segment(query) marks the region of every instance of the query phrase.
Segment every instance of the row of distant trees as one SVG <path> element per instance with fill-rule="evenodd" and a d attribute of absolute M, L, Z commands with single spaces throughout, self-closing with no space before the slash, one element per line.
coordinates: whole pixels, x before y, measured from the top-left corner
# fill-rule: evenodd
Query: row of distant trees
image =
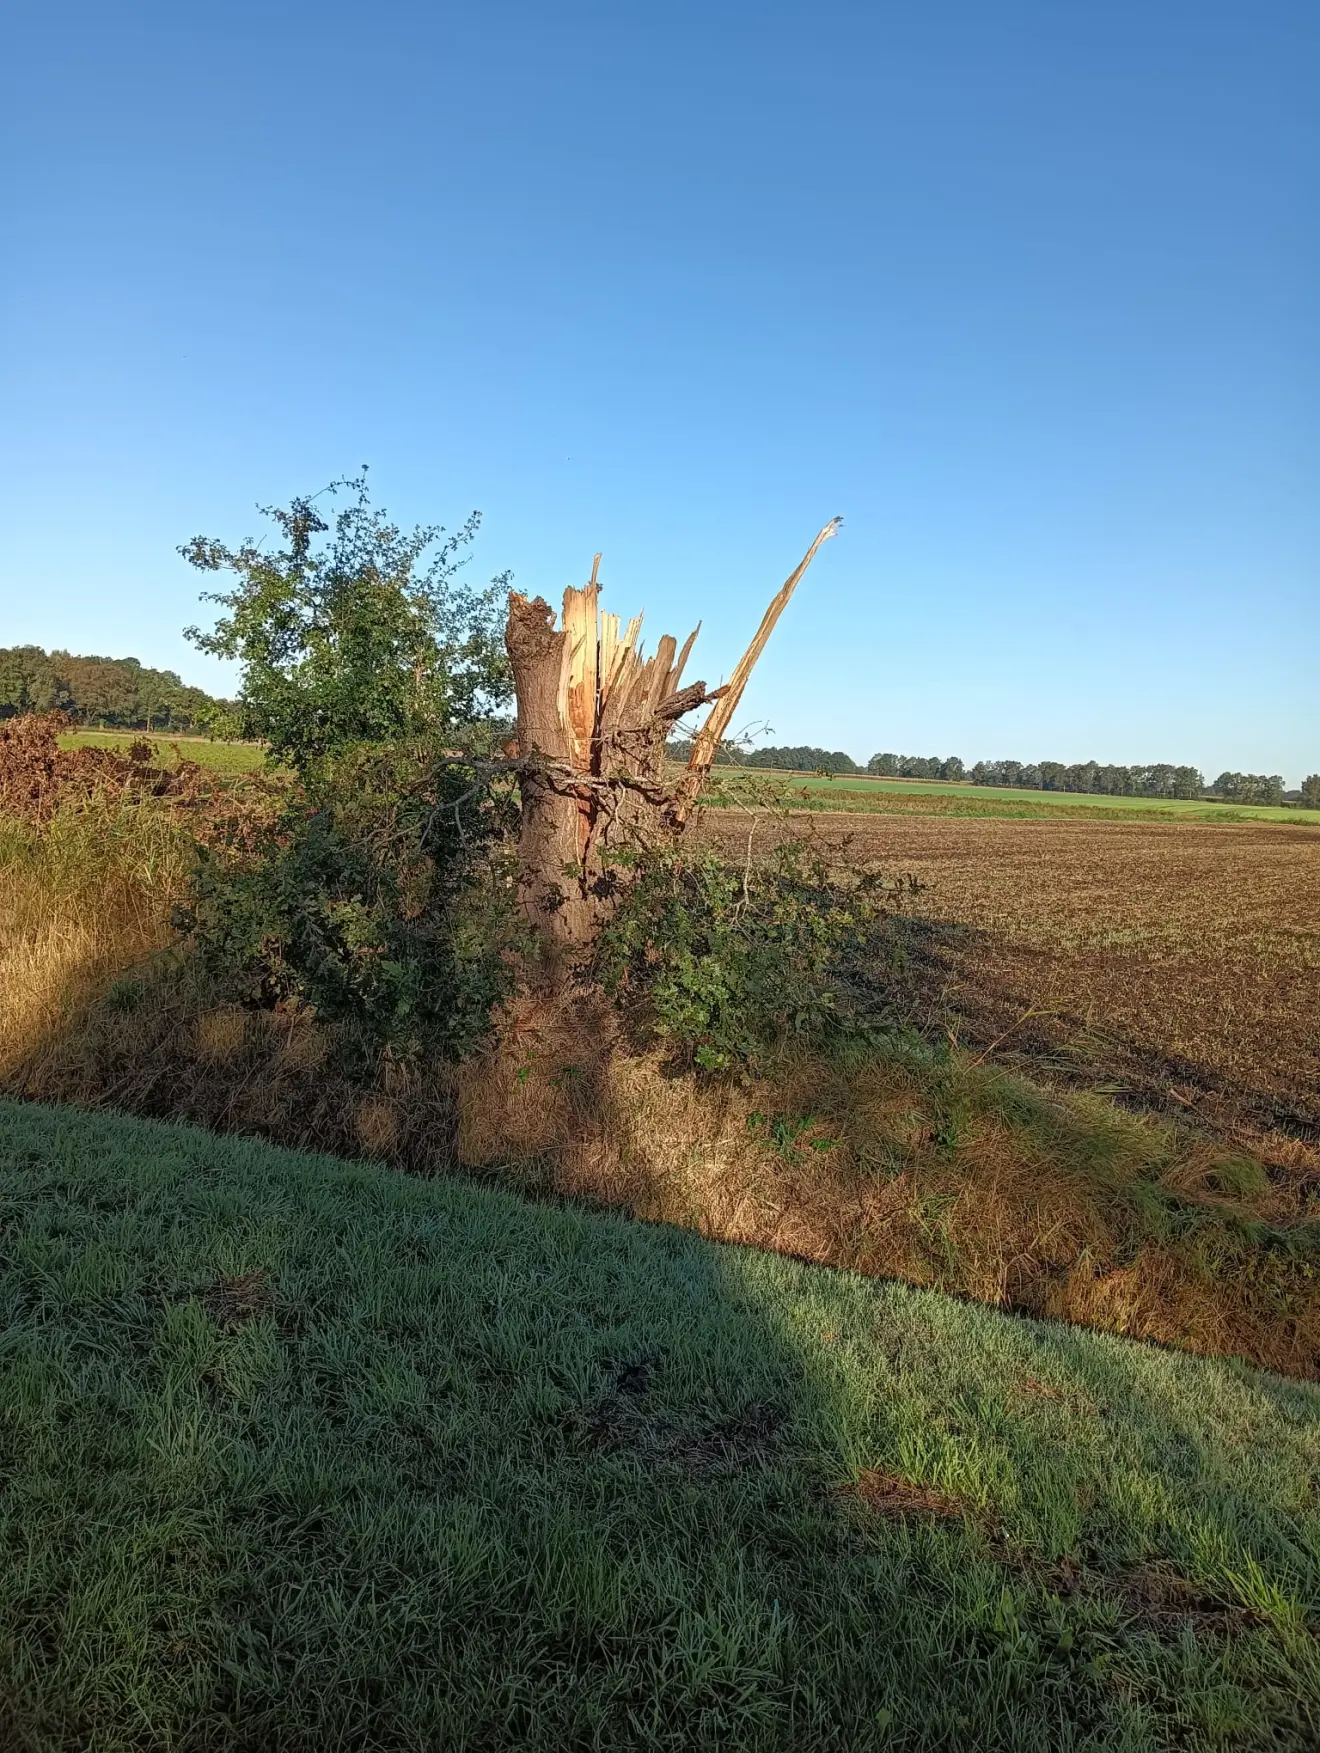
<path fill-rule="evenodd" d="M 81 725 L 166 731 L 211 731 L 223 727 L 228 707 L 199 688 L 185 685 L 175 672 L 146 667 L 138 659 L 83 656 L 26 645 L 0 649 L 0 717 L 58 709 L 67 712 Z"/>
<path fill-rule="evenodd" d="M 1013 760 L 978 761 L 969 769 L 959 757 L 920 757 L 883 753 L 872 756 L 865 769 L 873 775 L 969 782 L 977 785 L 1104 795 L 1193 800 L 1208 795 L 1240 803 L 1280 805 L 1285 799 L 1283 776 L 1224 771 L 1208 786 L 1201 770 L 1187 764 L 1157 763 L 1126 765 L 1089 761 L 1074 763 L 1051 761 L 1024 763 Z M 1320 805 L 1320 776 L 1310 776 L 1304 783 L 1302 796 Z"/>
<path fill-rule="evenodd" d="M 768 747 L 745 751 L 733 746 L 721 751 L 720 763 L 752 767 L 845 774 L 865 772 L 876 776 L 972 783 L 987 786 L 1119 796 L 1194 800 L 1208 795 L 1239 803 L 1281 805 L 1285 800 L 1283 776 L 1224 771 L 1208 786 L 1202 772 L 1191 765 L 1167 763 L 1123 765 L 1090 761 L 1074 763 L 1051 761 L 1024 763 L 1012 760 L 979 761 L 969 768 L 959 757 L 922 757 L 885 752 L 871 756 L 864 769 L 843 751 L 807 746 Z M 1320 809 L 1320 775 L 1310 775 L 1302 784 L 1301 802 Z M 670 747 L 676 758 L 686 759 L 688 744 L 677 742 Z"/>
<path fill-rule="evenodd" d="M 1093 761 L 1068 764 L 1052 761 L 1025 764 L 1009 760 L 976 763 L 968 776 L 974 784 L 1105 795 L 1193 799 L 1201 796 L 1207 787 L 1201 770 L 1186 764 L 1156 763 L 1134 765 L 1104 764 Z"/>

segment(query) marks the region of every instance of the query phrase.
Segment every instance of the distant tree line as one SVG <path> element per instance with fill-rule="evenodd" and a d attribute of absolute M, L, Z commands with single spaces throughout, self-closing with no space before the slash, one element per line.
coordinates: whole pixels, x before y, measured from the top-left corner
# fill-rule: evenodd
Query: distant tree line
<path fill-rule="evenodd" d="M 715 757 L 715 765 L 761 768 L 801 772 L 858 773 L 863 769 L 844 751 L 832 751 L 812 746 L 746 748 L 734 741 L 722 743 Z M 675 738 L 666 743 L 667 753 L 673 761 L 686 763 L 690 754 L 692 745 L 690 738 Z"/>
<path fill-rule="evenodd" d="M 224 721 L 228 706 L 200 689 L 185 685 L 175 672 L 145 667 L 138 659 L 83 656 L 26 645 L 0 649 L 0 718 L 55 709 L 66 711 L 81 725 L 168 731 L 214 730 Z"/>
<path fill-rule="evenodd" d="M 969 770 L 959 757 L 924 757 L 883 753 L 872 756 L 866 767 L 871 774 L 912 779 L 932 779 L 998 787 L 1144 797 L 1197 798 L 1205 792 L 1204 776 L 1196 768 L 1165 763 L 1131 766 L 1085 762 L 1067 764 L 1050 760 L 1027 764 L 1012 760 L 978 761 Z"/>
<path fill-rule="evenodd" d="M 1169 799 L 1195 799 L 1209 796 L 1237 803 L 1279 805 L 1286 801 L 1282 776 L 1223 772 L 1208 787 L 1201 771 L 1191 765 L 1166 763 L 1123 765 L 1089 761 L 1067 764 L 1055 761 L 1024 763 L 1012 760 L 978 761 L 969 769 L 959 757 L 922 757 L 885 752 L 873 755 L 863 769 L 845 752 L 812 746 L 768 747 L 749 751 L 732 744 L 721 747 L 716 764 L 844 774 L 864 772 L 879 777 L 959 782 L 998 787 Z M 1320 773 L 1304 779 L 1299 800 L 1304 807 L 1320 808 Z M 691 743 L 676 738 L 668 747 L 673 759 L 686 761 Z"/>
<path fill-rule="evenodd" d="M 967 774 L 973 784 L 1118 796 L 1195 799 L 1206 791 L 1203 774 L 1193 766 L 1158 763 L 1131 765 L 1107 764 L 1090 761 L 1067 764 L 1051 760 L 1025 764 L 1013 760 L 978 761 Z"/>
<path fill-rule="evenodd" d="M 946 781 L 962 781 L 967 777 L 964 762 L 959 757 L 918 757 L 888 753 L 872 755 L 865 771 L 874 775 L 915 779 L 934 779 Z"/>
<path fill-rule="evenodd" d="M 1012 760 L 978 761 L 968 770 L 960 759 L 879 754 L 872 757 L 866 769 L 869 773 L 915 779 L 966 780 L 976 785 L 1103 795 L 1195 800 L 1208 794 L 1232 802 L 1279 805 L 1285 800 L 1283 776 L 1224 772 L 1208 788 L 1201 770 L 1189 765 L 1166 763 L 1123 765 L 1089 761 L 1067 764 L 1055 761 L 1024 763 Z M 1320 799 L 1320 778 L 1311 791 Z"/>

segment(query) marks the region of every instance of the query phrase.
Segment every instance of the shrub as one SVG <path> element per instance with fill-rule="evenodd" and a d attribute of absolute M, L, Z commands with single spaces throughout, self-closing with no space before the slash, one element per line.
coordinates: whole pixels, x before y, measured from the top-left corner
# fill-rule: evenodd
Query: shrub
<path fill-rule="evenodd" d="M 208 967 L 242 1002 L 256 1007 L 306 1006 L 325 1020 L 345 1025 L 339 1034 L 369 1063 L 383 1051 L 407 1059 L 424 1053 L 458 1060 L 487 1032 L 493 1007 L 510 988 L 516 926 L 507 900 L 513 884 L 502 849 L 509 822 L 510 799 L 473 782 L 473 770 L 457 762 L 430 760 L 418 746 L 356 749 L 318 768 L 314 782 L 291 789 L 288 807 L 251 856 L 233 861 L 201 848 L 192 907 L 179 911 L 178 924 L 193 937 Z"/>
<path fill-rule="evenodd" d="M 665 849 L 634 856 L 632 877 L 598 945 L 595 971 L 602 984 L 643 1031 L 665 1042 L 684 1060 L 706 1070 L 753 1069 L 766 1053 L 790 1038 L 809 1041 L 876 1020 L 874 997 L 856 978 L 865 947 L 892 908 L 897 886 L 870 871 L 840 872 L 802 840 L 784 843 L 765 861 L 737 864 L 712 852 Z"/>
<path fill-rule="evenodd" d="M 199 536 L 180 550 L 199 570 L 233 575 L 233 589 L 204 595 L 224 611 L 210 632 L 190 627 L 185 634 L 206 653 L 240 662 L 242 674 L 236 721 L 245 736 L 266 743 L 271 759 L 287 760 L 301 771 L 360 742 L 388 745 L 405 738 L 429 736 L 437 747 L 499 708 L 509 695 L 510 677 L 500 629 L 500 603 L 510 575 L 501 573 L 484 589 L 472 589 L 461 580 L 462 552 L 475 538 L 481 517 L 475 511 L 453 535 L 431 524 L 404 531 L 370 501 L 364 474 L 329 484 L 329 496 L 346 493 L 349 502 L 329 518 L 321 517 L 312 497 L 298 497 L 286 508 L 262 508 L 277 528 L 274 542 L 249 540 L 236 548 Z"/>

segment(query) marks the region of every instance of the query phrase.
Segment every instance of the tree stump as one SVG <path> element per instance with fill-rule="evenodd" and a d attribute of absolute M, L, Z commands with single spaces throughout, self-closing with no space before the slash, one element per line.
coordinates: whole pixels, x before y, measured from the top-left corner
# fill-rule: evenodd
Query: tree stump
<path fill-rule="evenodd" d="M 510 592 L 506 639 L 514 679 L 521 809 L 519 900 L 543 945 L 550 969 L 564 969 L 588 950 L 616 900 L 623 878 L 616 854 L 653 846 L 679 834 L 699 796 L 751 673 L 779 618 L 819 547 L 840 526 L 837 518 L 826 524 L 774 599 L 727 685 L 709 691 L 702 680 L 683 686 L 682 677 L 700 626 L 682 644 L 666 634 L 648 659 L 641 644 L 642 615 L 621 626 L 620 617 L 599 611 L 598 554 L 587 586 L 565 590 L 560 627 L 545 600 Z M 712 710 L 694 739 L 688 765 L 675 774 L 667 770 L 666 742 L 678 720 L 708 703 Z"/>

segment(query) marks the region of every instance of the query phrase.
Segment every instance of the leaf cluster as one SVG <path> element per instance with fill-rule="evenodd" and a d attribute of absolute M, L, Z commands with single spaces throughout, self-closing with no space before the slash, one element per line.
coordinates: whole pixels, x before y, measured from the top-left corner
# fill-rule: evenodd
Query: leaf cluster
<path fill-rule="evenodd" d="M 234 589 L 204 595 L 224 610 L 211 631 L 187 628 L 187 636 L 203 651 L 243 666 L 238 713 L 243 734 L 268 744 L 271 757 L 302 770 L 357 743 L 381 744 L 426 737 L 441 742 L 497 710 L 510 696 L 510 676 L 501 636 L 500 603 L 509 575 L 499 575 L 483 588 L 472 588 L 458 576 L 481 519 L 476 511 L 452 534 L 435 524 L 404 531 L 370 502 L 365 474 L 331 483 L 326 493 L 348 496 L 345 506 L 323 517 L 312 497 L 295 498 L 288 507 L 262 507 L 277 529 L 276 546 L 250 539 L 235 549 L 199 535 L 179 551 L 202 571 L 234 573 Z"/>
<path fill-rule="evenodd" d="M 493 1008 L 510 988 L 517 929 L 511 906 L 512 876 L 504 849 L 511 822 L 511 798 L 475 781 L 472 767 L 436 758 L 421 744 L 399 744 L 373 749 L 360 745 L 319 767 L 313 782 L 292 787 L 288 807 L 253 855 L 237 861 L 201 850 L 192 905 L 176 921 L 192 936 L 208 966 L 249 1006 L 306 1007 L 333 1024 L 360 1063 L 375 1063 L 381 1054 L 459 1060 L 487 1033 Z"/>
<path fill-rule="evenodd" d="M 809 1040 L 866 1023 L 866 1001 L 852 977 L 865 945 L 893 910 L 897 886 L 874 871 L 838 869 L 806 839 L 782 842 L 767 858 L 740 864 L 714 852 L 664 848 L 632 856 L 632 877 L 597 945 L 595 975 L 645 1032 L 668 1045 L 679 1059 L 709 1071 L 752 1071 L 766 1054 L 789 1039 Z"/>

